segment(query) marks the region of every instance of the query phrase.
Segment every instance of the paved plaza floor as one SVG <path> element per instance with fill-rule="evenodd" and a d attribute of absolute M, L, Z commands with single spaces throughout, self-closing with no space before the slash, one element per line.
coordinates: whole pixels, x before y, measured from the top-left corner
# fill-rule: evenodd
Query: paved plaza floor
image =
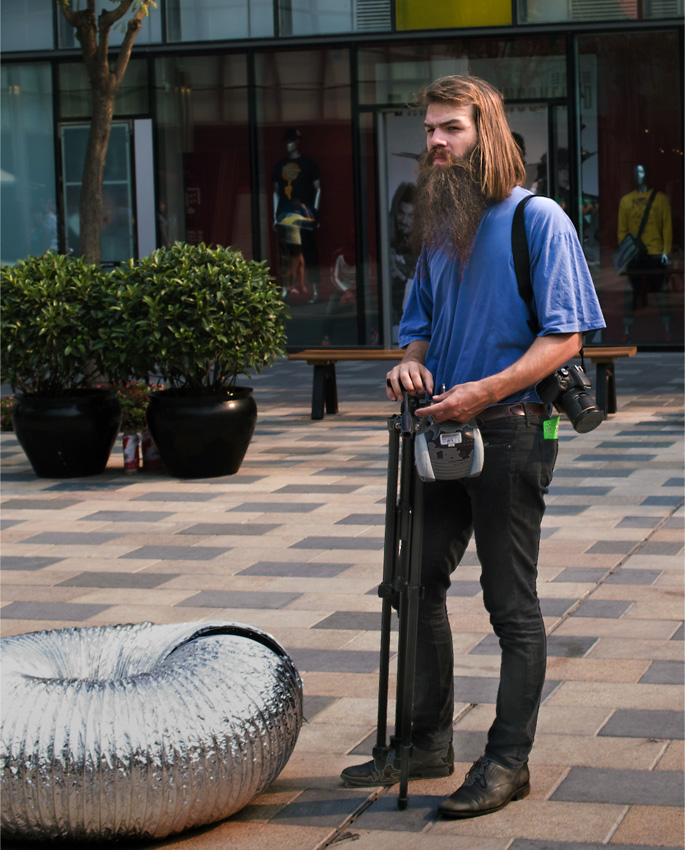
<path fill-rule="evenodd" d="M 448 597 L 455 652 L 455 774 L 451 778 L 410 783 L 409 809 L 397 811 L 397 789 L 344 789 L 338 777 L 343 767 L 368 758 L 375 738 L 380 609 L 376 588 L 381 578 L 387 465 L 387 418 L 396 408 L 384 398 L 385 364 L 345 363 L 337 366 L 341 413 L 317 422 L 309 418 L 312 375 L 306 364 L 283 361 L 251 380 L 259 411 L 258 428 L 240 472 L 231 477 L 181 481 L 163 473 L 124 474 L 121 446 L 116 446 L 105 475 L 56 481 L 36 478 L 13 434 L 2 434 L 2 635 L 49 628 L 148 621 L 162 623 L 224 619 L 249 623 L 273 634 L 291 654 L 304 680 L 306 720 L 293 755 L 276 782 L 248 807 L 227 821 L 168 839 L 130 846 L 187 850 L 344 850 L 584 850 L 683 847 L 683 356 L 678 353 L 641 353 L 617 366 L 619 411 L 592 433 L 581 436 L 562 421 L 557 472 L 548 497 L 539 564 L 539 593 L 548 633 L 549 662 L 536 742 L 530 759 L 532 794 L 495 814 L 462 822 L 437 817 L 439 800 L 453 791 L 482 749 L 494 711 L 500 653 L 483 607 L 477 556 L 472 544 L 456 574 Z"/>

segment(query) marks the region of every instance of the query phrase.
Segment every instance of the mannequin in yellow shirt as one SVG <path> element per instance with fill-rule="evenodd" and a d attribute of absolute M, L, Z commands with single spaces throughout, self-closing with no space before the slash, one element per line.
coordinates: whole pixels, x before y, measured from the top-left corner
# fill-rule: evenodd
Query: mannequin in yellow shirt
<path fill-rule="evenodd" d="M 672 222 L 670 202 L 664 192 L 656 192 L 641 238 L 647 252 L 627 268 L 628 286 L 625 293 L 623 322 L 625 342 L 630 340 L 639 296 L 644 288 L 654 293 L 660 319 L 664 327 L 666 340 L 670 341 L 670 326 L 672 318 L 669 293 L 666 288 L 669 257 L 672 247 Z M 618 244 L 629 233 L 637 235 L 652 189 L 647 165 L 638 164 L 634 172 L 636 188 L 620 199 L 618 217 Z"/>

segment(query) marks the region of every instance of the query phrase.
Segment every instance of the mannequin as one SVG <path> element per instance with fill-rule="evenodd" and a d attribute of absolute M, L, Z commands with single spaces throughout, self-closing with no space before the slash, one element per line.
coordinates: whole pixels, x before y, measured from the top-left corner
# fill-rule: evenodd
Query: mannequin
<path fill-rule="evenodd" d="M 670 326 L 672 319 L 668 293 L 666 289 L 667 271 L 672 244 L 672 223 L 670 203 L 666 195 L 659 191 L 655 194 L 641 237 L 647 252 L 627 268 L 628 286 L 625 293 L 623 322 L 624 328 L 624 340 L 629 342 L 635 319 L 635 312 L 641 292 L 647 290 L 654 293 L 666 341 L 670 341 Z M 620 199 L 618 217 L 618 244 L 629 233 L 637 235 L 650 195 L 653 189 L 648 166 L 637 163 L 634 172 L 635 189 Z"/>
<path fill-rule="evenodd" d="M 292 128 L 286 131 L 283 139 L 287 154 L 285 158 L 276 163 L 272 171 L 274 215 L 274 228 L 278 233 L 281 255 L 288 270 L 289 282 L 283 284 L 283 296 L 289 295 L 300 301 L 307 300 L 306 277 L 311 285 L 312 291 L 309 303 L 318 302 L 318 283 L 319 267 L 314 228 L 318 227 L 318 216 L 321 194 L 318 166 L 314 161 L 301 155 L 299 148 L 301 134 L 298 129 Z"/>

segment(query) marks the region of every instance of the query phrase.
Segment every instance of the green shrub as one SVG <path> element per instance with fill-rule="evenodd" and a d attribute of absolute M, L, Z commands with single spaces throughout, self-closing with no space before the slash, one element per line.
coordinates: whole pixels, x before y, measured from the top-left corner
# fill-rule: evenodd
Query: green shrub
<path fill-rule="evenodd" d="M 10 383 L 14 391 L 56 396 L 64 395 L 75 389 L 88 387 L 96 377 L 106 372 L 111 353 L 107 329 L 110 310 L 104 276 L 98 267 L 80 258 L 48 252 L 41 256 L 30 256 L 13 266 L 4 266 L 0 272 L 1 293 L 2 379 Z"/>
<path fill-rule="evenodd" d="M 159 375 L 168 387 L 199 394 L 224 391 L 235 384 L 237 376 L 259 371 L 284 353 L 286 307 L 263 262 L 248 261 L 236 249 L 176 243 L 173 247 L 159 249 L 136 263 L 129 261 L 110 272 L 114 308 L 119 316 L 112 322 L 115 338 L 112 348 L 120 353 L 120 369 L 127 365 L 135 376 Z"/>

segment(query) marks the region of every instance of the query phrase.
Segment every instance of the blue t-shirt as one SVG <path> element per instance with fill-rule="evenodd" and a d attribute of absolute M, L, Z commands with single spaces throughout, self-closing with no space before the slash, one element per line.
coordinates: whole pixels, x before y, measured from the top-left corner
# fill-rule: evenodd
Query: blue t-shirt
<path fill-rule="evenodd" d="M 518 186 L 505 201 L 487 205 L 474 240 L 472 252 L 461 276 L 460 261 L 439 249 L 424 249 L 421 253 L 409 298 L 400 324 L 399 343 L 403 347 L 416 340 L 430 340 L 425 363 L 434 377 L 436 394 L 444 384 L 448 390 L 455 385 L 478 380 L 500 372 L 518 360 L 531 346 L 535 338 L 527 323 L 530 316 L 529 306 L 519 295 L 512 254 L 511 233 L 514 210 L 520 200 L 530 193 Z M 533 307 L 540 327 L 539 336 L 604 328 L 605 324 L 589 271 L 573 225 L 564 211 L 551 199 L 540 196 L 526 205 L 525 216 L 534 299 Z M 499 402 L 540 401 L 533 387 L 528 387 Z"/>

